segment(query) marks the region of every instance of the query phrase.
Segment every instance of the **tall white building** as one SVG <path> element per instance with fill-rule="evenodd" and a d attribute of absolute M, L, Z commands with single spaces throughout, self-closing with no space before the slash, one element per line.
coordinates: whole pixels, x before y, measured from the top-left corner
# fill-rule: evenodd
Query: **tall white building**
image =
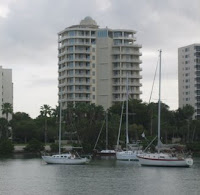
<path fill-rule="evenodd" d="M 136 39 L 134 36 L 136 32 L 133 30 L 120 29 L 100 28 L 94 20 L 90 17 L 87 17 L 81 21 L 79 25 L 74 25 L 69 27 L 58 33 L 58 57 L 59 61 L 58 64 L 59 82 L 58 86 L 59 90 L 59 101 L 62 101 L 63 108 L 66 108 L 68 102 L 83 102 L 94 103 L 98 105 L 101 105 L 106 109 L 116 102 L 124 100 L 126 96 L 126 79 L 128 73 L 129 98 L 140 99 L 140 93 L 141 95 L 140 87 L 142 86 L 140 80 L 142 77 L 140 74 L 141 70 L 140 65 L 142 62 L 140 59 L 141 53 L 139 50 L 142 46 L 135 43 Z"/>
<path fill-rule="evenodd" d="M 178 72 L 179 92 L 179 106 L 180 108 L 188 104 L 189 105 L 193 106 L 194 110 L 195 108 L 195 113 L 194 117 L 196 118 L 200 118 L 200 44 L 192 44 L 178 49 Z"/>
<path fill-rule="evenodd" d="M 13 91 L 12 74 L 12 70 L 10 69 L 3 69 L 1 65 L 0 67 L 0 118 L 2 117 L 6 117 L 6 116 L 2 114 L 2 104 L 5 103 L 9 103 L 13 105 Z M 12 117 L 11 113 L 10 115 L 9 113 L 8 119 L 10 120 Z"/>

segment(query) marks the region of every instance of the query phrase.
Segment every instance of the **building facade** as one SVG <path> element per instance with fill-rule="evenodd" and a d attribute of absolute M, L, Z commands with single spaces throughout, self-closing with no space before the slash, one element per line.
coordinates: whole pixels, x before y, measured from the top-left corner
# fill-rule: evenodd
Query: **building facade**
<path fill-rule="evenodd" d="M 0 67 L 0 118 L 2 117 L 6 117 L 6 116 L 2 114 L 2 104 L 7 103 L 9 103 L 13 105 L 13 91 L 12 74 L 12 70 L 10 69 L 3 69 L 1 65 Z M 10 120 L 12 119 L 12 115 L 10 114 L 9 113 L 8 120 Z"/>
<path fill-rule="evenodd" d="M 187 104 L 192 106 L 195 110 L 195 112 L 194 117 L 198 119 L 200 118 L 200 44 L 192 44 L 178 49 L 178 76 L 179 96 L 179 107 L 181 108 Z"/>
<path fill-rule="evenodd" d="M 106 109 L 116 102 L 125 100 L 126 94 L 126 80 L 128 75 L 129 98 L 140 99 L 141 94 L 140 87 L 142 86 L 140 81 L 142 77 L 140 73 L 142 70 L 139 65 L 143 62 L 140 60 L 141 52 L 139 51 L 142 45 L 135 44 L 136 39 L 134 36 L 136 32 L 132 30 L 116 29 L 115 30 L 107 28 L 100 28 L 94 20 L 90 17 L 87 17 L 81 21 L 79 25 L 74 25 L 69 27 L 58 33 L 58 77 L 59 99 L 62 103 L 63 108 L 66 108 L 68 102 L 83 102 L 94 103 L 98 105 L 101 105 Z"/>

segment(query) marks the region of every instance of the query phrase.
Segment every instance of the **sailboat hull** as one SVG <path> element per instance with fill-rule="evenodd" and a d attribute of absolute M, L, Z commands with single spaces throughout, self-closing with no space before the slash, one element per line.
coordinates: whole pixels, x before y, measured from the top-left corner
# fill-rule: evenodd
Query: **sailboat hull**
<path fill-rule="evenodd" d="M 155 157 L 156 158 L 152 157 L 138 156 L 138 158 L 140 165 L 145 166 L 152 166 L 169 167 L 189 167 L 193 165 L 193 159 L 189 158 L 179 158 L 181 159 L 177 158 L 167 158 L 163 159 Z"/>
<path fill-rule="evenodd" d="M 42 159 L 48 164 L 59 164 L 74 165 L 80 165 L 88 163 L 90 161 L 86 158 L 72 158 L 72 159 L 60 157 L 50 156 L 42 156 Z"/>
<path fill-rule="evenodd" d="M 136 151 L 122 151 L 120 152 L 116 152 L 116 158 L 117 160 L 128 161 L 138 161 L 138 159 L 137 155 L 142 152 Z"/>

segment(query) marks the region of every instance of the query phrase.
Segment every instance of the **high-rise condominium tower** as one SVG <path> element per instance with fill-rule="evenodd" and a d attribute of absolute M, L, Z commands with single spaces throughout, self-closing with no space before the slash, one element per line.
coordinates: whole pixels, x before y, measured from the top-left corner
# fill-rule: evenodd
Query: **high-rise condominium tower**
<path fill-rule="evenodd" d="M 12 70 L 10 69 L 3 69 L 1 65 L 0 67 L 0 118 L 2 117 L 6 117 L 6 116 L 2 114 L 2 104 L 7 103 L 9 103 L 13 105 L 13 91 L 12 74 Z M 11 121 L 12 116 L 10 113 L 8 116 L 9 121 L 10 119 Z"/>
<path fill-rule="evenodd" d="M 195 113 L 194 117 L 196 118 L 200 118 L 200 44 L 193 44 L 188 46 L 182 47 L 178 49 L 178 71 L 179 91 L 179 107 L 182 107 L 188 104 L 189 105 L 193 106 L 194 110 L 195 108 Z"/>
<path fill-rule="evenodd" d="M 134 37 L 135 31 L 131 30 L 119 29 L 99 28 L 96 22 L 91 17 L 87 17 L 79 23 L 81 24 L 71 26 L 58 33 L 58 56 L 59 60 L 58 64 L 59 82 L 58 86 L 59 90 L 59 99 L 62 103 L 63 108 L 66 108 L 68 102 L 83 102 L 94 103 L 98 105 L 101 105 L 106 109 L 116 102 L 125 100 L 126 94 L 126 81 L 128 76 L 129 98 L 140 99 L 141 90 L 140 89 L 141 85 L 140 80 L 142 78 L 140 74 L 141 70 L 140 65 L 142 63 L 140 59 L 141 54 L 139 50 L 142 45 L 135 44 L 136 38 Z"/>

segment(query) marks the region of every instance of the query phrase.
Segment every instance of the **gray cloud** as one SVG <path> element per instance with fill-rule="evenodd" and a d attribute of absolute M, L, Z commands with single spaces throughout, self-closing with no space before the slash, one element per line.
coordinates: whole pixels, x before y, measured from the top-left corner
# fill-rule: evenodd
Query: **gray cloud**
<path fill-rule="evenodd" d="M 150 0 L 144 0 L 140 1 L 134 0 L 100 0 L 79 0 L 75 1 L 69 0 L 62 0 L 58 1 L 52 0 L 22 0 L 18 1 L 12 0 L 1 0 L 0 5 L 0 62 L 4 67 L 13 69 L 13 80 L 16 84 L 15 97 L 20 97 L 19 93 L 23 90 L 28 94 L 37 94 L 37 98 L 30 101 L 37 101 L 38 109 L 28 104 L 22 108 L 19 105 L 23 104 L 23 98 L 16 98 L 15 103 L 16 109 L 23 109 L 33 116 L 37 116 L 39 107 L 48 100 L 51 105 L 55 105 L 57 101 L 57 33 L 68 26 L 79 23 L 81 19 L 88 15 L 94 18 L 101 27 L 133 29 L 137 31 L 136 37 L 138 43 L 143 45 L 142 51 L 143 85 L 142 89 L 143 93 L 142 98 L 146 101 L 149 97 L 148 90 L 153 77 L 154 71 L 158 58 L 158 49 L 163 49 L 163 82 L 169 83 L 169 92 L 173 97 L 166 98 L 166 103 L 173 108 L 177 108 L 178 103 L 177 90 L 177 49 L 182 46 L 200 41 L 200 28 L 199 24 L 200 18 L 200 14 L 199 10 L 200 4 L 200 0 L 194 0 L 191 2 L 187 0 L 170 0 L 166 1 Z M 6 17 L 2 17 L 1 10 L 1 6 L 8 8 Z M 42 97 L 37 93 L 42 92 Z M 54 95 L 51 94 L 54 90 Z M 31 98 L 31 95 L 26 98 Z"/>

